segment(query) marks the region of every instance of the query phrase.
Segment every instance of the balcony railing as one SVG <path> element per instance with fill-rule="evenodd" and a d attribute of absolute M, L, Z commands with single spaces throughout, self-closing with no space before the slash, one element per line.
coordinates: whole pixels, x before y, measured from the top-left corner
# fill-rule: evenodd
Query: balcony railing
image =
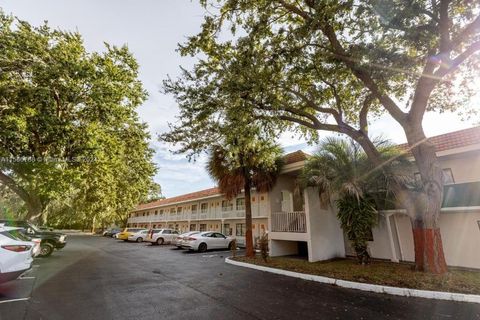
<path fill-rule="evenodd" d="M 304 211 L 296 211 L 294 212 L 278 212 L 272 213 L 272 232 L 283 232 L 302 233 L 307 233 L 306 220 L 306 216 Z"/>

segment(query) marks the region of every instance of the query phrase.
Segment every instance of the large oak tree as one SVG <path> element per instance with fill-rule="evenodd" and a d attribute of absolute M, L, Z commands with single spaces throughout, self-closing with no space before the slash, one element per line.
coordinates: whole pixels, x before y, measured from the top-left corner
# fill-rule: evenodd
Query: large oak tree
<path fill-rule="evenodd" d="M 22 199 L 28 211 L 27 218 L 38 217 L 48 210 L 54 217 L 56 207 L 61 215 L 65 215 L 64 219 L 73 221 L 79 217 L 125 217 L 132 208 L 147 195 L 153 184 L 152 179 L 156 169 L 152 161 L 153 152 L 148 145 L 149 136 L 145 125 L 139 121 L 136 109 L 147 97 L 138 76 L 138 64 L 126 47 L 117 47 L 106 44 L 104 52 L 88 52 L 85 48 L 80 34 L 50 29 L 47 24 L 36 27 L 0 13 L 0 183 L 8 187 Z"/>
<path fill-rule="evenodd" d="M 349 136 L 361 145 L 370 160 L 381 170 L 383 162 L 368 133 L 368 124 L 382 114 L 389 114 L 403 129 L 420 174 L 422 183 L 420 189 L 412 190 L 400 184 L 394 188 L 400 206 L 406 209 L 412 223 L 415 248 L 416 269 L 437 273 L 446 272 L 446 266 L 438 223 L 443 195 L 443 175 L 433 145 L 424 133 L 422 122 L 426 112 L 460 111 L 467 116 L 475 112 L 466 104 L 472 94 L 474 81 L 480 70 L 478 54 L 480 50 L 480 1 L 442 0 L 343 1 L 335 0 L 226 0 L 212 1 L 202 0 L 201 3 L 213 13 L 206 16 L 201 32 L 179 48 L 183 55 L 198 55 L 199 61 L 191 71 L 185 70 L 181 79 L 166 81 L 167 92 L 174 93 L 181 108 L 180 120 L 163 139 L 173 142 L 183 141 L 183 150 L 195 150 L 208 140 L 209 129 L 213 129 L 221 114 L 245 113 L 263 124 L 266 131 L 271 133 L 288 127 L 296 129 L 315 140 L 318 130 L 336 132 Z M 240 100 L 244 103 L 224 103 Z M 230 31 L 233 36 L 225 36 Z"/>

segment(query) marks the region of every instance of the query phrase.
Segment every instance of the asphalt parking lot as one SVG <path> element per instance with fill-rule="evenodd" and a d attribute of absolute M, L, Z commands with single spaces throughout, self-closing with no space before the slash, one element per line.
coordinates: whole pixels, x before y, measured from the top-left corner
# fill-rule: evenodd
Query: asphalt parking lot
<path fill-rule="evenodd" d="M 203 253 L 190 253 L 167 246 L 152 246 L 148 244 L 126 243 L 108 238 L 93 236 L 70 236 L 66 248 L 45 259 L 37 259 L 33 268 L 23 278 L 0 286 L 0 320 L 31 319 L 238 319 L 458 319 L 480 319 L 480 305 L 399 297 L 364 292 L 275 275 L 225 264 L 223 259 L 231 254 L 227 251 L 218 251 Z"/>

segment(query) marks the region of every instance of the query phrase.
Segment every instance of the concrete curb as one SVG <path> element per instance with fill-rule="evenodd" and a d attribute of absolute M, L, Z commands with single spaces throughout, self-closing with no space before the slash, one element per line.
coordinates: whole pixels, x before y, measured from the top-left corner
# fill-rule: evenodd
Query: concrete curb
<path fill-rule="evenodd" d="M 225 262 L 229 264 L 249 268 L 266 272 L 288 276 L 316 282 L 329 284 L 347 288 L 378 293 L 383 293 L 400 296 L 425 298 L 430 299 L 456 301 L 461 302 L 480 303 L 480 295 L 444 292 L 414 289 L 394 287 L 356 282 L 336 279 L 321 276 L 299 273 L 275 268 L 265 267 L 243 262 L 236 261 L 226 257 Z"/>

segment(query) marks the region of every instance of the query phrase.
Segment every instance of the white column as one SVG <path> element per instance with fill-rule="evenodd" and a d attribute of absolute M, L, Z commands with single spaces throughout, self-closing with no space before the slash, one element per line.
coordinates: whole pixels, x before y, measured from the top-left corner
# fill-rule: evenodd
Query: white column
<path fill-rule="evenodd" d="M 334 208 L 321 209 L 319 193 L 317 188 L 309 187 L 304 190 L 305 202 L 305 210 L 307 227 L 308 251 L 309 261 L 312 262 L 326 260 L 338 257 L 345 257 L 345 247 L 343 233 Z"/>
<path fill-rule="evenodd" d="M 390 216 L 389 214 L 385 214 L 386 224 L 389 241 L 391 252 L 391 261 L 395 262 L 399 262 L 398 258 L 397 257 L 394 242 L 391 226 L 390 221 Z"/>

